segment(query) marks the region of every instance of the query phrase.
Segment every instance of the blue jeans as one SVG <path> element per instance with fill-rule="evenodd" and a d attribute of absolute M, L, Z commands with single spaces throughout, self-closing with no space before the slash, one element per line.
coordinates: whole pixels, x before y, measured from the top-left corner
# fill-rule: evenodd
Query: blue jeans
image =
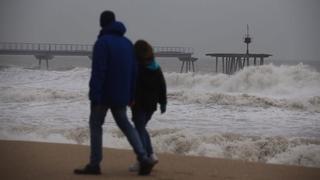
<path fill-rule="evenodd" d="M 151 140 L 148 132 L 146 128 L 147 124 L 151 118 L 154 112 L 152 110 L 151 112 L 145 111 L 141 109 L 132 109 L 132 119 L 137 130 L 143 145 L 148 156 L 150 157 L 151 154 L 153 154 L 153 150 Z"/>
<path fill-rule="evenodd" d="M 95 166 L 99 166 L 102 159 L 102 132 L 103 134 L 102 126 L 104 122 L 107 111 L 110 109 L 114 119 L 117 125 L 121 130 L 127 138 L 137 156 L 138 161 L 141 161 L 147 158 L 147 155 L 136 129 L 129 123 L 126 111 L 126 107 L 111 107 L 111 108 L 104 106 L 91 106 L 91 110 L 89 123 L 90 127 L 90 138 L 91 148 L 90 161 L 90 165 Z"/>

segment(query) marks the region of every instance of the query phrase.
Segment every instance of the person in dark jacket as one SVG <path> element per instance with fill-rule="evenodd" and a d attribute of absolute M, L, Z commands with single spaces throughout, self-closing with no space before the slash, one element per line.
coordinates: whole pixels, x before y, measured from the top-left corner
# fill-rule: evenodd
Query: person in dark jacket
<path fill-rule="evenodd" d="M 154 153 L 153 150 L 150 137 L 148 132 L 146 128 L 147 124 L 151 119 L 153 114 L 157 109 L 157 105 L 160 104 L 160 109 L 161 113 L 165 113 L 166 109 L 167 102 L 166 85 L 164 77 L 162 71 L 160 67 L 155 60 L 153 50 L 150 44 L 143 40 L 139 40 L 135 43 L 134 47 L 138 64 L 138 71 L 136 89 L 134 99 L 134 103 L 131 108 L 132 110 L 132 119 L 138 132 L 148 156 L 151 158 L 154 163 L 158 163 L 158 159 Z M 139 163 L 136 163 L 129 167 L 129 171 L 138 171 L 140 168 Z"/>
<path fill-rule="evenodd" d="M 100 167 L 100 163 L 102 160 L 102 126 L 104 122 L 107 111 L 110 109 L 116 123 L 123 133 L 124 133 L 136 154 L 141 167 L 138 175 L 146 175 L 150 173 L 154 164 L 147 155 L 140 138 L 135 128 L 129 122 L 126 112 L 126 107 L 133 101 L 136 71 L 137 66 L 136 65 L 133 45 L 130 40 L 125 37 L 126 28 L 121 22 L 115 21 L 115 16 L 113 12 L 109 11 L 104 11 L 100 17 L 100 22 L 101 30 L 93 50 L 91 78 L 89 85 L 89 98 L 91 102 L 91 110 L 89 123 L 90 127 L 90 141 L 91 147 L 90 162 L 82 169 L 75 169 L 74 174 L 101 174 Z"/>

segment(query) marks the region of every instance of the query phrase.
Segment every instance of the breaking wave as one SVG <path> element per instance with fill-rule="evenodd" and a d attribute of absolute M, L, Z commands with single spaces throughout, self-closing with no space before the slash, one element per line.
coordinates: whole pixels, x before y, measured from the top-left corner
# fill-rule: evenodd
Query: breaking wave
<path fill-rule="evenodd" d="M 44 88 L 34 88 L 22 87 L 18 88 L 6 87 L 0 87 L 0 98 L 3 103 L 18 102 L 22 103 L 25 102 L 35 102 L 33 101 L 39 102 L 47 101 L 68 100 L 66 101 L 74 100 L 87 100 L 86 93 L 84 92 L 70 92 L 62 90 L 56 90 Z"/>
<path fill-rule="evenodd" d="M 51 71 L 35 70 L 16 68 L 8 68 L 0 70 L 0 96 L 1 102 L 7 103 L 8 102 L 39 102 L 43 101 L 70 100 L 82 100 L 87 99 L 88 89 L 88 85 L 89 69 L 83 68 L 75 68 L 71 70 L 65 71 Z"/>
<path fill-rule="evenodd" d="M 294 66 L 275 66 L 271 64 L 269 65 L 254 67 L 249 67 L 233 75 L 217 74 L 218 75 L 208 74 L 201 75 L 199 74 L 191 74 L 167 73 L 166 78 L 169 89 L 169 96 L 170 98 L 193 103 L 200 103 L 204 104 L 208 103 L 212 103 L 228 105 L 236 105 L 259 106 L 266 107 L 273 106 L 277 107 L 299 109 L 320 112 L 320 73 L 313 70 L 308 66 L 301 64 Z"/>

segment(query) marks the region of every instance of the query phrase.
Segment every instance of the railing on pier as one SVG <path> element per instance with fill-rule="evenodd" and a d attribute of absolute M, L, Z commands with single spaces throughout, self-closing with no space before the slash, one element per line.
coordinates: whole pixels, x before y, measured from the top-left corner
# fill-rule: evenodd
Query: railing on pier
<path fill-rule="evenodd" d="M 195 72 L 195 67 L 194 63 L 198 58 L 191 57 L 194 51 L 193 48 L 187 47 L 165 47 L 153 46 L 154 50 L 155 56 L 160 57 L 176 57 L 181 61 L 182 61 L 180 72 L 182 73 L 185 67 L 185 72 Z"/>
<path fill-rule="evenodd" d="M 183 57 L 184 56 L 188 55 L 193 54 L 193 48 L 187 47 L 165 47 L 155 46 L 153 47 L 155 54 L 156 54 L 160 56 L 162 55 L 171 54 L 175 54 L 179 56 L 179 55 Z"/>
<path fill-rule="evenodd" d="M 52 55 L 62 55 L 87 56 L 91 56 L 92 46 L 93 45 L 83 44 L 59 44 L 39 43 L 0 43 L 0 54 L 15 55 L 36 55 L 45 53 L 49 53 Z"/>
<path fill-rule="evenodd" d="M 91 58 L 92 54 L 93 45 L 85 44 L 64 44 L 42 43 L 24 43 L 7 42 L 0 43 L 0 55 L 32 55 L 36 57 L 39 61 L 39 67 L 44 59 L 47 63 L 47 69 L 49 64 L 47 60 L 53 59 L 54 56 L 86 56 Z M 191 71 L 191 65 L 193 71 L 195 71 L 194 62 L 197 59 L 192 57 L 193 49 L 188 47 L 163 47 L 155 46 L 154 49 L 155 56 L 160 57 L 173 57 L 177 58 L 182 61 L 182 64 L 180 72 L 183 72 L 184 65 L 186 64 L 186 72 Z"/>

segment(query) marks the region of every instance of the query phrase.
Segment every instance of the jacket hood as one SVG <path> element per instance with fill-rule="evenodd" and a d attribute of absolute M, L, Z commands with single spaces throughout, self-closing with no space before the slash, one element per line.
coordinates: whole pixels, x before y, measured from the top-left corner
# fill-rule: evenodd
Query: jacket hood
<path fill-rule="evenodd" d="M 99 36 L 100 38 L 102 35 L 111 34 L 115 34 L 121 36 L 123 36 L 126 32 L 126 28 L 123 23 L 116 21 L 112 23 L 106 27 L 105 27 L 100 31 Z"/>

